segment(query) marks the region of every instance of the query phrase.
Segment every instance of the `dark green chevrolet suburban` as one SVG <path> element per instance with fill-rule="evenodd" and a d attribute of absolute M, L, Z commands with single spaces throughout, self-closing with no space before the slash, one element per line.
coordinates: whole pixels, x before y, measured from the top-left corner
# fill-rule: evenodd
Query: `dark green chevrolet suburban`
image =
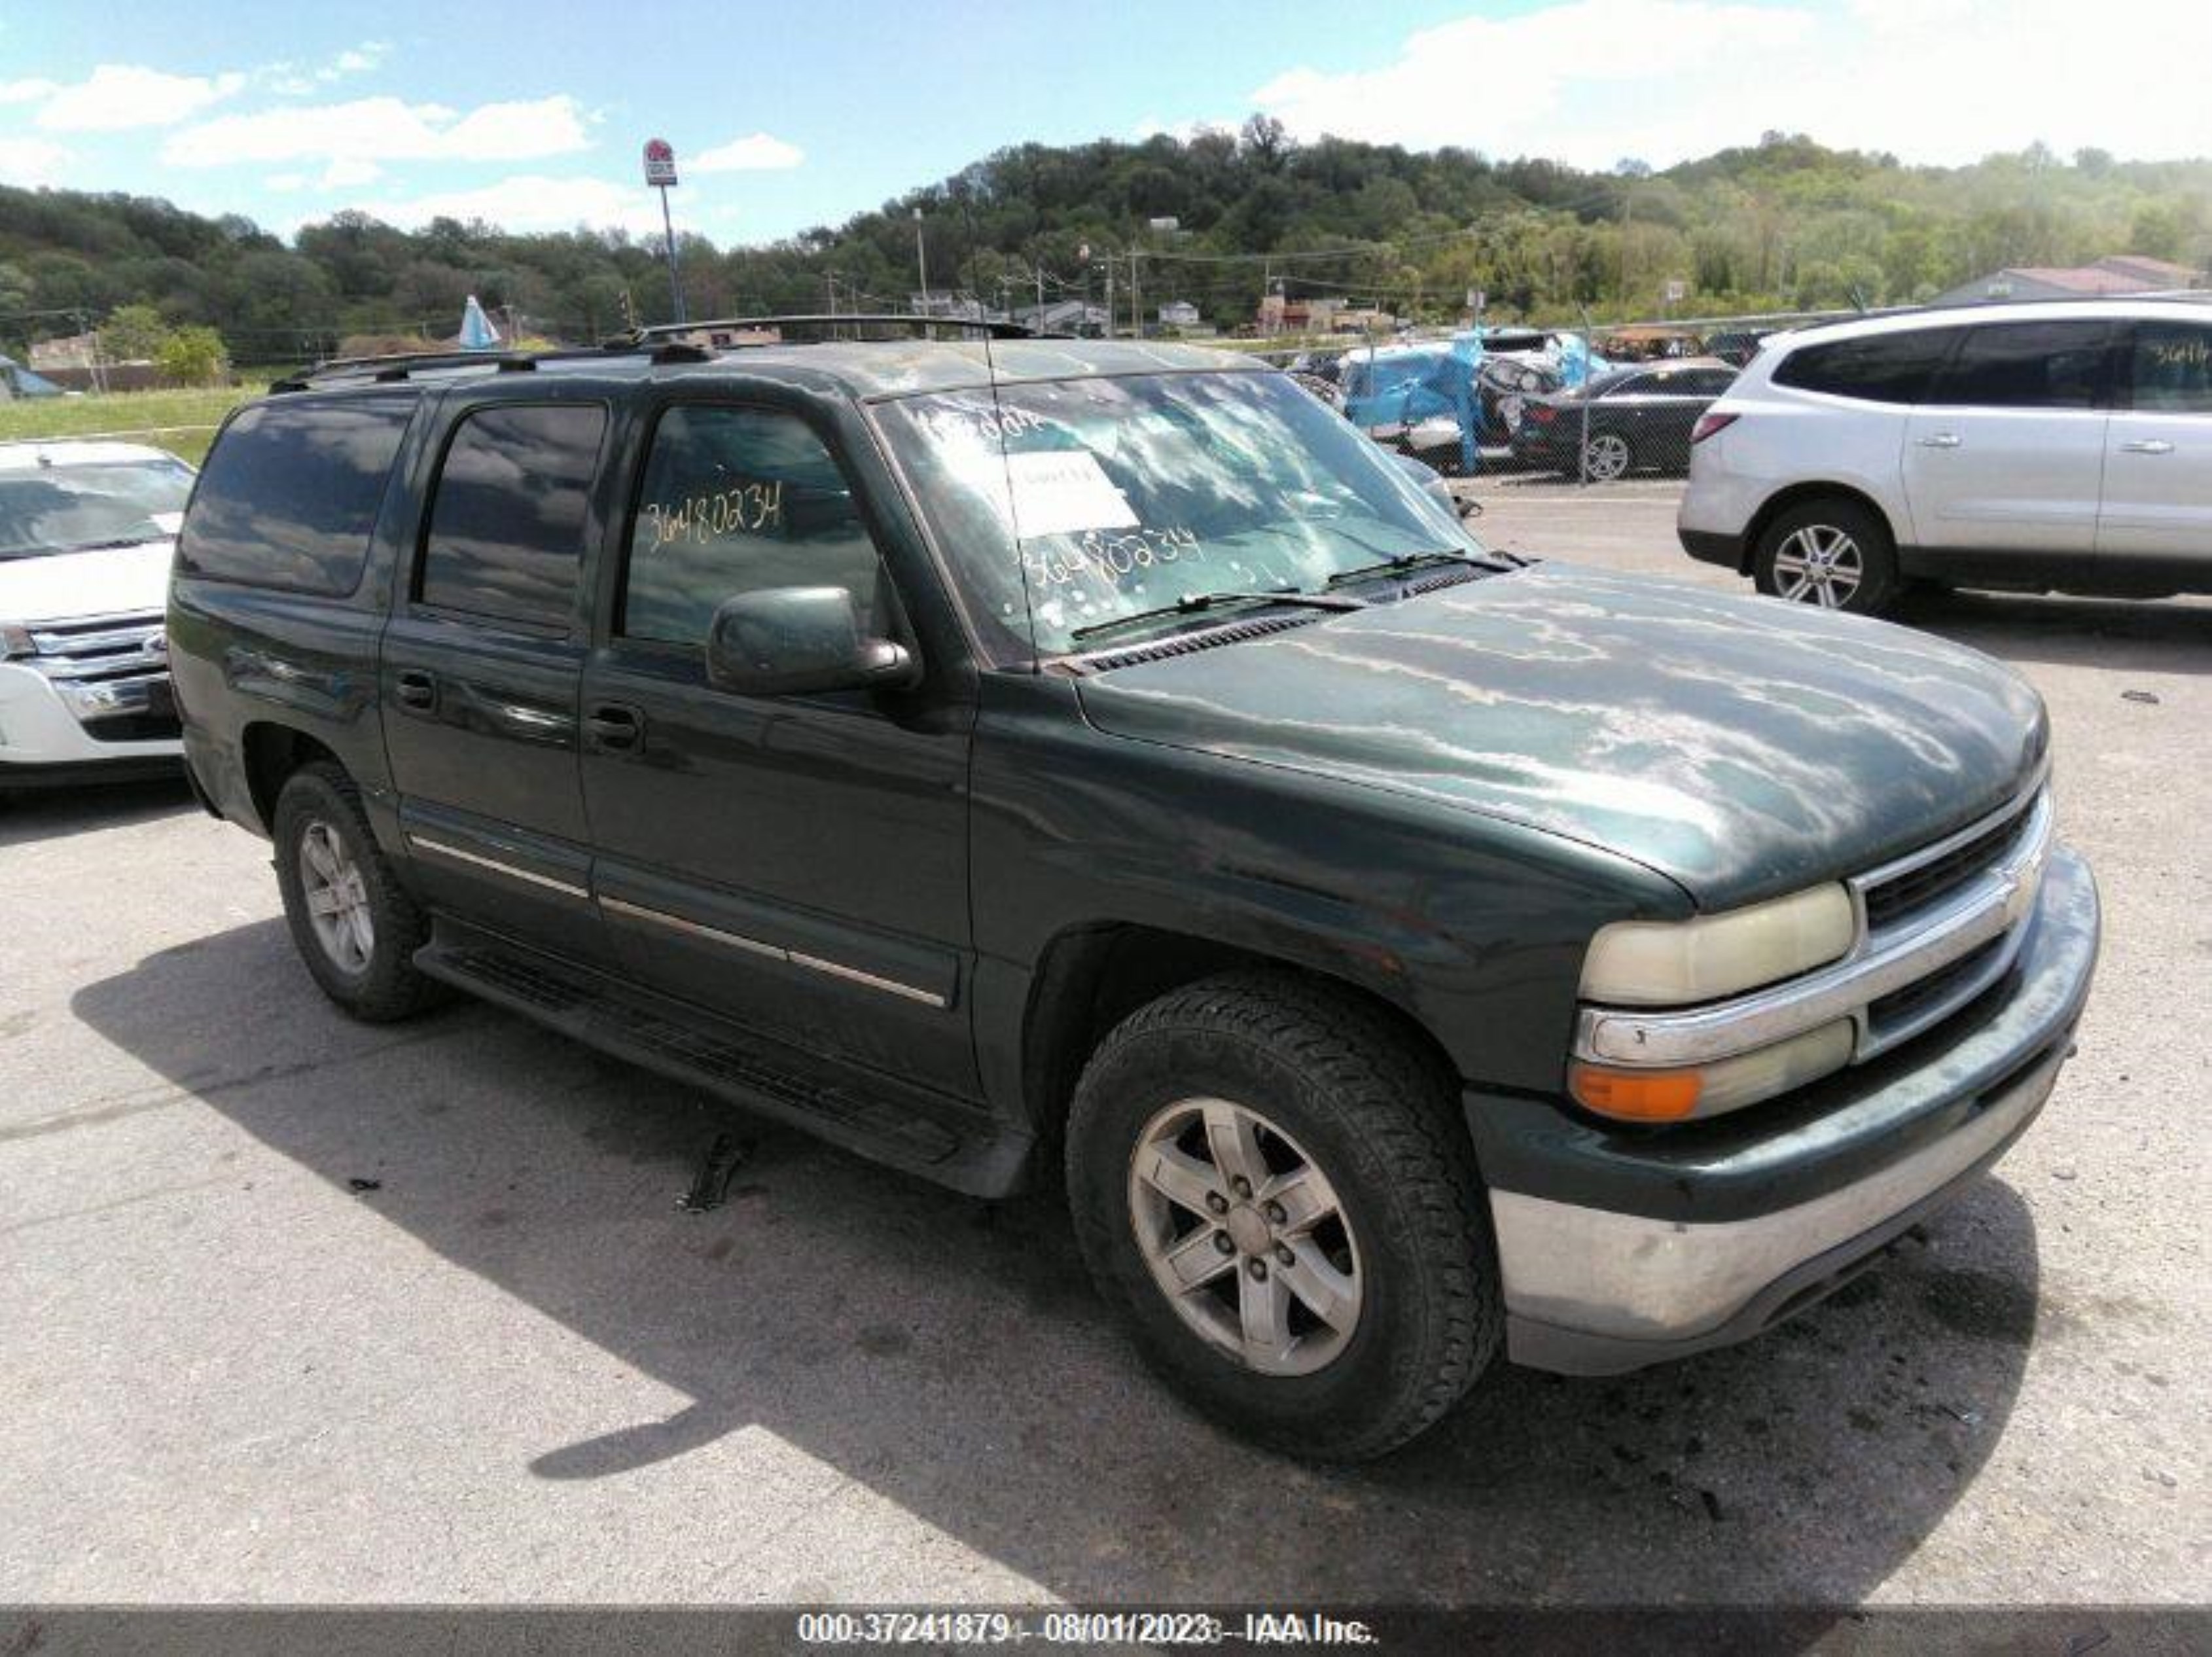
<path fill-rule="evenodd" d="M 1880 623 L 1488 552 L 1402 469 L 1278 373 L 1188 349 L 990 337 L 839 340 L 796 325 L 644 335 L 597 351 L 326 366 L 234 415 L 213 447 L 179 541 L 167 631 L 191 769 L 209 810 L 273 841 L 284 907 L 306 968 L 345 1012 L 392 1020 L 453 986 L 739 1105 L 981 1199 L 1062 1178 L 1084 1255 L 1146 1357 L 1191 1399 L 1238 1429 L 1302 1455 L 1378 1455 L 1434 1423 L 1499 1357 L 1574 1374 L 1613 1373 L 1752 1335 L 1825 1295 L 1992 1163 L 2044 1105 L 2088 993 L 2100 927 L 2090 871 L 2054 838 L 2045 714 L 2021 678 L 1977 652 Z"/>

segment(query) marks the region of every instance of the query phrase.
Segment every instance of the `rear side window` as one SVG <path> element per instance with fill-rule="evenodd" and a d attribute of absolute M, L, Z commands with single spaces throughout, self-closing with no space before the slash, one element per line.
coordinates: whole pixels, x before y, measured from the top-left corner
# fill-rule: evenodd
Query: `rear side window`
<path fill-rule="evenodd" d="M 465 415 L 449 443 L 434 490 L 415 597 L 428 605 L 542 628 L 569 624 L 582 561 L 589 500 L 607 416 L 597 404 L 488 405 Z"/>
<path fill-rule="evenodd" d="M 621 632 L 629 638 L 702 646 L 715 609 L 732 596 L 780 586 L 841 586 L 853 593 L 865 629 L 889 633 L 895 627 L 879 578 L 880 559 L 839 465 L 812 429 L 795 416 L 755 408 L 678 404 L 662 416 L 654 434 L 630 538 Z"/>
<path fill-rule="evenodd" d="M 1890 332 L 1807 346 L 1790 355 L 1776 369 L 1771 379 L 1776 384 L 1854 399 L 1907 405 L 1922 400 L 1958 337 L 1959 330 L 1946 328 Z"/>
<path fill-rule="evenodd" d="M 2212 327 L 2177 323 L 2145 322 L 2136 325 L 2130 356 L 2133 408 L 2148 412 L 2212 414 Z"/>
<path fill-rule="evenodd" d="M 1931 400 L 1949 407 L 2085 409 L 2099 405 L 2106 391 L 2112 330 L 2106 322 L 2060 320 L 1983 325 L 1968 328 L 1954 359 L 1939 378 Z"/>
<path fill-rule="evenodd" d="M 388 476 L 416 400 L 404 397 L 260 404 L 244 411 L 228 425 L 204 469 L 179 537 L 178 565 L 190 574 L 335 597 L 352 592 L 360 580 Z"/>

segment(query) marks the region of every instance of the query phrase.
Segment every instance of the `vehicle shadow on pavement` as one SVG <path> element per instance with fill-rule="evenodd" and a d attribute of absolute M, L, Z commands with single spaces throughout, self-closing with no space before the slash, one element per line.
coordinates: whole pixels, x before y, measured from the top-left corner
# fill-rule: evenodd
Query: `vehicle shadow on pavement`
<path fill-rule="evenodd" d="M 11 794 L 7 791 L 4 768 L 0 768 L 0 848 L 95 830 L 131 826 L 198 810 L 179 770 L 176 779 L 149 779 L 125 783 L 94 783 L 63 788 L 23 790 Z"/>
<path fill-rule="evenodd" d="M 545 1443 L 515 1479 L 595 1480 L 692 1454 L 742 1460 L 761 1429 L 1054 1593 L 1079 1600 L 1849 1604 L 1865 1598 L 1923 1543 L 1985 1463 L 2013 1406 L 2032 1341 L 2086 1339 L 2063 1314 L 2039 1314 L 2037 1239 L 2027 1205 L 2001 1179 L 1986 1181 L 1844 1294 L 1751 1345 L 1616 1380 L 1568 1381 L 1499 1366 L 1457 1414 L 1395 1459 L 1368 1468 L 1312 1468 L 1253 1449 L 1190 1415 L 1144 1373 L 1088 1285 L 1064 1217 L 1044 1197 L 985 1205 L 765 1127 L 714 1211 L 686 1214 L 675 1203 L 735 1113 L 490 1009 L 463 1004 L 400 1028 L 352 1025 L 320 999 L 273 920 L 209 936 L 79 990 L 71 1005 L 82 1022 L 261 1142 L 436 1253 L 691 1400 L 663 1419 L 613 1420 L 580 1442 Z M 804 1596 L 867 1596 L 829 1555 Z M 741 1561 L 716 1591 L 750 1595 Z"/>
<path fill-rule="evenodd" d="M 1902 597 L 1889 618 L 2006 659 L 2057 665 L 2118 668 L 2124 672 L 2203 674 L 2212 671 L 2212 604 L 2185 601 L 2108 599 L 1960 592 L 1919 587 Z"/>

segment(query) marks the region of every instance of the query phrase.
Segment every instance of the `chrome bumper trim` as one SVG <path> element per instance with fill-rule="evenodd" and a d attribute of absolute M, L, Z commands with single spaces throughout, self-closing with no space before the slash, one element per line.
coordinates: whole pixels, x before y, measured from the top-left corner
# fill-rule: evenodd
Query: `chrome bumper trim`
<path fill-rule="evenodd" d="M 2066 1053 L 2063 1041 L 2031 1072 L 2014 1082 L 1959 1129 L 1856 1183 L 1777 1212 L 1732 1223 L 1685 1223 L 1558 1202 L 1506 1190 L 1491 1193 L 1508 1313 L 1516 1318 L 1589 1336 L 1672 1346 L 1715 1329 L 1790 1270 L 1850 1242 L 1932 1194 L 1997 1152 L 2039 1110 L 2051 1091 Z"/>
<path fill-rule="evenodd" d="M 2017 803 L 1930 847 L 1849 882 L 1861 923 L 1853 951 L 1834 965 L 1730 1000 L 1685 1011 L 1585 1007 L 1578 1013 L 1576 1055 L 1595 1062 L 1652 1067 L 1695 1065 L 1763 1047 L 1846 1017 L 1856 1027 L 1853 1062 L 1863 1061 L 1937 1023 L 2003 975 L 2020 948 L 2019 924 L 2034 905 L 2054 841 L 2054 806 L 2044 788 L 2031 800 L 2021 834 L 2005 858 L 1911 922 L 1870 934 L 1864 923 L 1865 890 L 1947 854 L 2020 811 Z M 1868 1017 L 1871 1004 L 1918 982 L 2009 932 L 2009 940 L 1980 969 L 1908 1021 L 1877 1029 Z"/>

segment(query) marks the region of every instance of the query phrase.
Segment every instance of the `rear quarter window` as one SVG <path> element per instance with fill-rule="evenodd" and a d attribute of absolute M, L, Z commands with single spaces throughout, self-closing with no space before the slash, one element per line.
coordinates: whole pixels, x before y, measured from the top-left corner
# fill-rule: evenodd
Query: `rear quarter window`
<path fill-rule="evenodd" d="M 194 576 L 330 596 L 349 594 L 358 584 L 395 457 L 416 403 L 412 396 L 255 404 L 234 417 L 219 438 L 204 469 L 179 535 L 179 568 Z"/>
<path fill-rule="evenodd" d="M 1960 331 L 1954 327 L 1890 332 L 1807 346 L 1792 353 L 1777 367 L 1771 378 L 1776 384 L 1859 400 L 1910 405 L 1923 399 L 1939 368 L 1948 357 Z"/>

